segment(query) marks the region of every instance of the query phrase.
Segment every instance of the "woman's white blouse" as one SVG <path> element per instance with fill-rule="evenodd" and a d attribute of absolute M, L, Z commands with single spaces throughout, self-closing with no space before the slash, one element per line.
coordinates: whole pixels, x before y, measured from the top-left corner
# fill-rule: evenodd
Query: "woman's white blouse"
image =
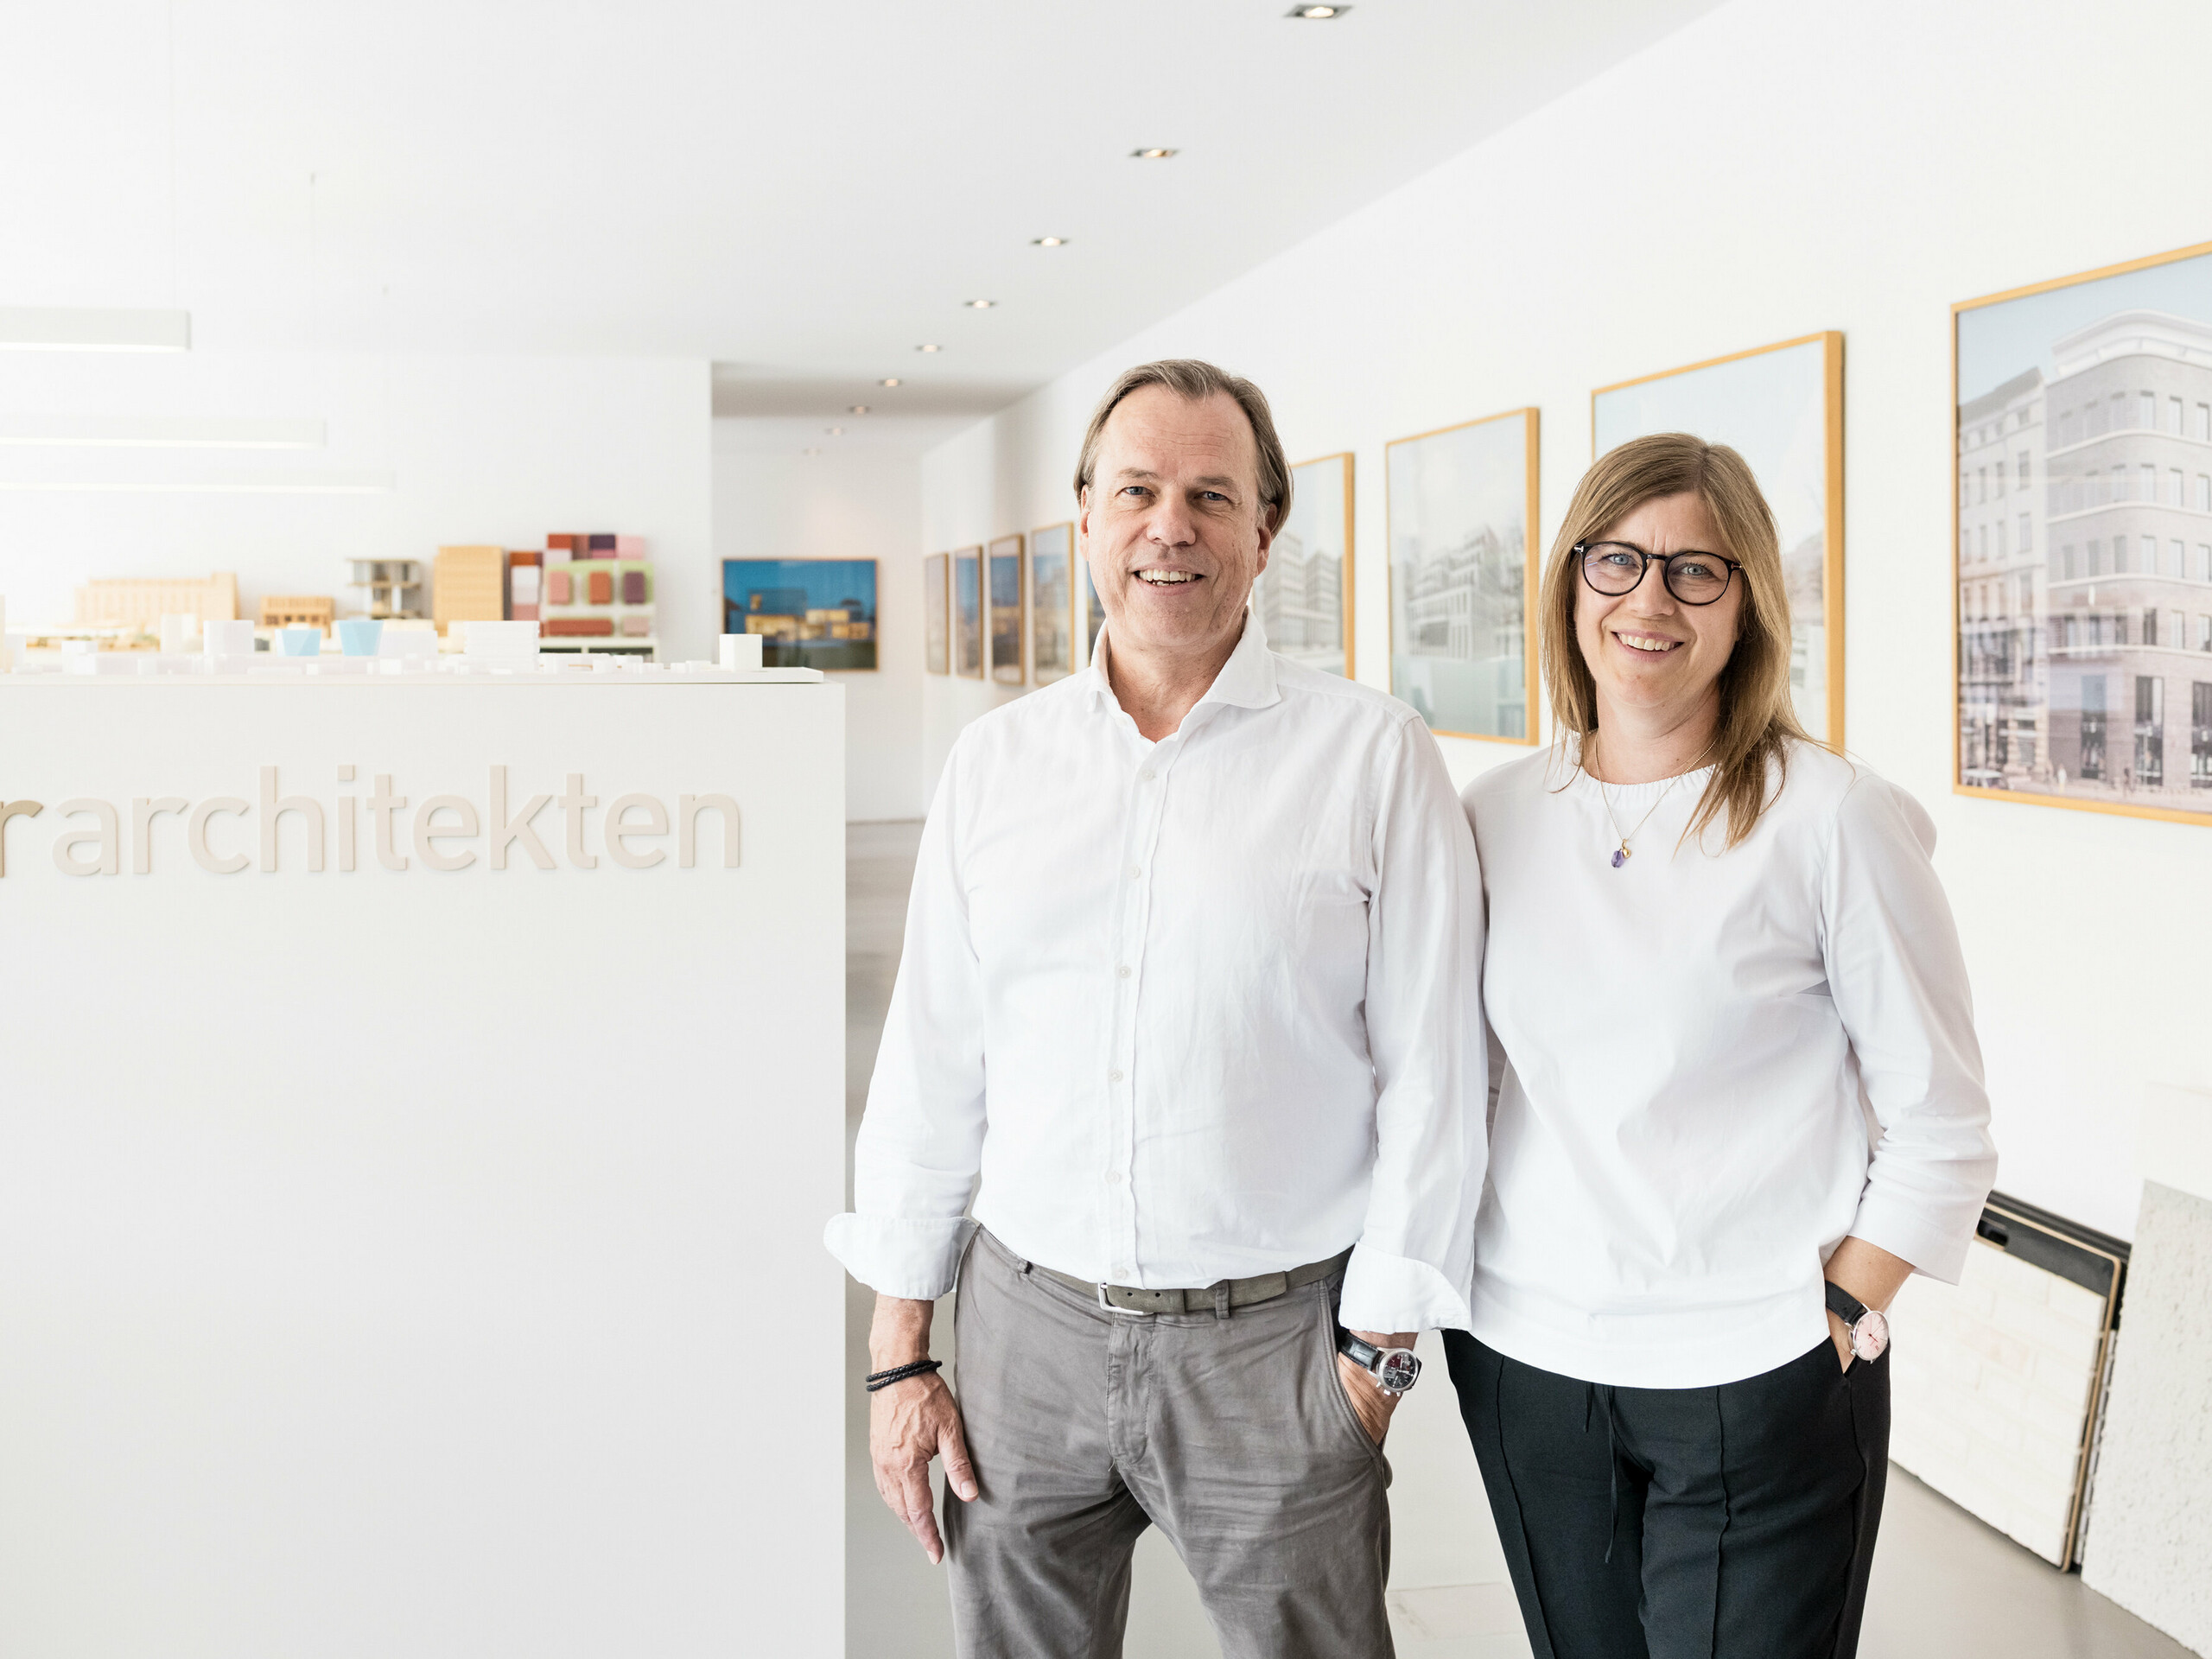
<path fill-rule="evenodd" d="M 1668 1388 L 1717 1385 L 1783 1365 L 1826 1337 L 1822 1264 L 1845 1236 L 1856 1236 L 1955 1283 L 1997 1166 L 1966 973 L 1950 912 L 1931 864 L 1933 823 L 1914 799 L 1862 766 L 1802 743 L 1793 747 L 1785 785 L 1747 841 L 1723 851 L 1724 829 L 1682 839 L 1710 772 L 1657 784 L 1605 787 L 1549 750 L 1485 773 L 1462 796 L 1478 844 L 1490 933 L 1484 980 L 1494 1090 L 1490 1170 L 1477 1225 L 1471 1332 L 1499 1351 L 1541 1369 L 1605 1384 Z M 1632 839 L 1632 856 L 1615 868 L 1616 822 Z"/>

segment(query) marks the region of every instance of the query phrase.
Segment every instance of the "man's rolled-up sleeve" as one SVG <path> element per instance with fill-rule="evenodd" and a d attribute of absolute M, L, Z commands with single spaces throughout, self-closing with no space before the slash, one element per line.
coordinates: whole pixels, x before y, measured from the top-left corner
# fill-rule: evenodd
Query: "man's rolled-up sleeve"
<path fill-rule="evenodd" d="M 1397 728 L 1397 751 L 1385 766 L 1376 829 L 1376 874 L 1370 898 L 1365 1014 L 1376 1083 L 1376 1160 L 1363 1229 L 1346 1272 L 1338 1318 L 1349 1328 L 1387 1332 L 1467 1325 L 1475 1217 L 1486 1167 L 1487 1059 L 1479 996 L 1484 918 L 1475 842 L 1433 738 L 1415 718 Z"/>
<path fill-rule="evenodd" d="M 855 1153 L 855 1210 L 830 1220 L 824 1243 L 855 1278 L 887 1296 L 928 1300 L 950 1293 L 974 1224 L 965 1217 L 978 1172 L 986 1122 L 981 984 L 958 862 L 963 748 L 957 745 L 925 825 L 910 900 L 903 951 Z"/>

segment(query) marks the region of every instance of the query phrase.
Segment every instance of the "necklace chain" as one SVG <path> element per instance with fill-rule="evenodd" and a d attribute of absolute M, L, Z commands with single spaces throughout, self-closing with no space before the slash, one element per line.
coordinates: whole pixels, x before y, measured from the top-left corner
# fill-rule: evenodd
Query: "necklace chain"
<path fill-rule="evenodd" d="M 1624 835 L 1621 832 L 1618 817 L 1614 811 L 1608 786 L 1605 781 L 1589 773 L 1578 757 L 1578 766 L 1597 784 L 1611 825 L 1619 842 L 1611 857 L 1611 868 L 1621 868 L 1633 855 L 1630 842 L 1688 772 L 1679 773 L 1670 779 L 1632 829 Z M 1709 743 L 1690 771 L 1695 771 L 1711 753 L 1714 744 Z"/>

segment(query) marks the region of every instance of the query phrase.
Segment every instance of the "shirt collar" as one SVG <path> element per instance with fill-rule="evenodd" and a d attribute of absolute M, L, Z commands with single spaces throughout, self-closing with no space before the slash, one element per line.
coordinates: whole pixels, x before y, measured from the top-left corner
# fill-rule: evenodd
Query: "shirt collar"
<path fill-rule="evenodd" d="M 1236 647 L 1197 706 L 1218 703 L 1249 709 L 1268 708 L 1281 700 L 1274 655 L 1269 649 L 1260 617 L 1248 607 L 1242 635 Z M 1086 694 L 1093 711 L 1119 712 L 1120 707 L 1108 677 L 1109 629 L 1103 624 L 1092 650 Z"/>

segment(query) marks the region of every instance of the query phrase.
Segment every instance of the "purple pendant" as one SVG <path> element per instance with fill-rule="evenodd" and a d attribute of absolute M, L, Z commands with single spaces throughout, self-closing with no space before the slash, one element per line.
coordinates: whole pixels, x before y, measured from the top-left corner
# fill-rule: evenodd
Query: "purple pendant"
<path fill-rule="evenodd" d="M 1615 850 L 1611 855 L 1611 863 L 1612 868 L 1618 868 L 1624 865 L 1629 855 L 1626 848 L 1623 847 Z"/>

